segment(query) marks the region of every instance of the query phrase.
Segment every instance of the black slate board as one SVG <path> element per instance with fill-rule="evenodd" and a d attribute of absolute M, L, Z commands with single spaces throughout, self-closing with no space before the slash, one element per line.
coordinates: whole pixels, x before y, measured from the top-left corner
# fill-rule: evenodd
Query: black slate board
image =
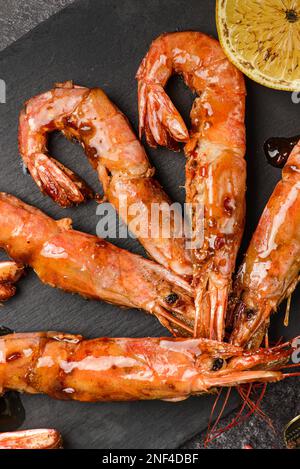
<path fill-rule="evenodd" d="M 23 175 L 17 148 L 17 126 L 18 114 L 23 102 L 30 97 L 51 88 L 53 83 L 70 79 L 87 86 L 100 86 L 125 113 L 137 129 L 137 105 L 135 73 L 140 62 L 153 38 L 165 31 L 196 29 L 216 36 L 213 1 L 199 0 L 87 0 L 80 0 L 39 26 L 0 54 L 0 78 L 5 80 L 7 87 L 7 104 L 0 104 L 0 153 L 1 157 L 0 190 L 9 192 L 34 205 L 56 218 L 68 216 L 73 218 L 75 227 L 94 234 L 97 222 L 96 206 L 93 202 L 75 209 L 62 210 L 41 194 L 29 176 Z M 26 411 L 26 419 L 22 428 L 49 426 L 58 428 L 63 434 L 66 448 L 175 448 L 206 426 L 214 397 L 199 397 L 175 404 L 159 402 L 88 404 L 55 401 L 43 396 L 22 396 Z M 85 300 L 42 285 L 31 272 L 20 284 L 18 295 L 1 310 L 1 323 L 17 331 L 58 330 L 80 333 L 88 337 L 103 336 L 156 336 L 167 334 L 154 318 L 135 310 L 122 310 L 115 306 Z M 262 150 L 263 141 L 271 135 L 291 135 L 299 133 L 298 121 L 300 105 L 292 104 L 290 93 L 276 92 L 248 82 L 247 128 L 248 146 L 248 203 L 247 226 L 242 250 L 244 250 L 265 204 L 276 182 L 280 177 L 280 172 L 266 163 Z M 157 170 L 157 176 L 173 200 L 184 201 L 184 156 L 164 150 L 147 150 Z M 52 152 L 63 162 L 81 174 L 98 189 L 98 182 L 79 148 L 56 136 L 52 140 Z M 299 293 L 293 296 L 291 322 L 288 329 L 282 329 L 282 315 L 273 320 L 272 331 L 273 338 L 297 336 L 296 315 L 300 305 Z M 183 114 L 187 117 L 193 98 L 179 80 L 174 80 L 168 89 Z M 142 254 L 142 248 L 134 240 L 111 240 L 118 245 Z M 237 403 L 233 400 L 228 410 Z"/>

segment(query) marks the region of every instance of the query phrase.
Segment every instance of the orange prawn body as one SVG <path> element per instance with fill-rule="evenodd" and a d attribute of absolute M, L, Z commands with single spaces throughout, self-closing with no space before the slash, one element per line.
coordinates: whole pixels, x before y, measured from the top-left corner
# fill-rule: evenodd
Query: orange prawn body
<path fill-rule="evenodd" d="M 54 220 L 37 209 L 26 204 L 11 195 L 0 193 L 0 246 L 16 262 L 33 268 L 40 279 L 45 283 L 69 292 L 78 293 L 86 297 L 105 301 L 123 306 L 143 309 L 154 315 L 175 334 L 191 335 L 195 313 L 191 287 L 185 280 L 152 261 L 123 250 L 96 236 L 76 231 L 71 228 L 72 219 Z"/>
<path fill-rule="evenodd" d="M 235 315 L 236 315 L 231 341 L 235 344 L 254 348 L 259 346 L 264 336 L 269 324 L 271 313 L 276 310 L 282 300 L 290 296 L 296 287 L 299 279 L 300 263 L 300 141 L 294 148 L 285 165 L 282 172 L 282 178 L 275 188 L 264 210 L 249 246 L 243 263 L 240 268 L 235 284 L 234 292 L 236 307 Z"/>
<path fill-rule="evenodd" d="M 154 203 L 158 208 L 169 207 L 173 204 L 153 176 L 155 171 L 150 163 L 143 147 L 135 135 L 126 117 L 110 100 L 100 88 L 90 89 L 73 85 L 71 81 L 61 84 L 57 84 L 55 88 L 29 100 L 20 115 L 19 128 L 19 150 L 24 163 L 41 190 L 48 195 L 57 203 L 64 207 L 80 203 L 94 196 L 93 192 L 82 179 L 48 154 L 47 143 L 49 133 L 55 130 L 61 130 L 68 139 L 75 139 L 80 142 L 92 166 L 97 172 L 107 199 L 113 205 L 152 258 L 170 270 L 187 279 L 191 279 L 192 269 L 190 254 L 185 248 L 185 244 L 182 215 L 179 211 L 171 210 L 167 234 L 161 225 L 161 218 L 154 219 L 151 215 Z M 137 227 L 134 221 L 138 215 L 139 222 Z"/>
<path fill-rule="evenodd" d="M 80 336 L 56 332 L 11 334 L 0 338 L 0 388 L 3 392 L 10 389 L 32 394 L 43 393 L 57 399 L 69 399 L 81 401 L 123 401 L 160 399 L 165 400 L 182 400 L 190 396 L 208 392 L 219 386 L 233 386 L 254 381 L 268 382 L 281 380 L 284 376 L 279 370 L 289 358 L 291 351 L 290 345 L 286 348 L 262 349 L 255 352 L 245 352 L 238 347 L 205 339 L 137 338 L 102 338 L 86 340 Z"/>
<path fill-rule="evenodd" d="M 245 128 L 244 121 L 246 92 L 243 76 L 227 59 L 218 42 L 202 33 L 188 31 L 162 35 L 153 42 L 137 73 L 139 97 L 139 120 L 140 136 L 144 132 L 149 145 L 163 145 L 174 149 L 180 141 L 185 143 L 186 167 L 186 202 L 190 205 L 194 244 L 192 248 L 193 274 L 193 285 L 195 289 L 196 317 L 195 326 L 195 336 L 214 338 L 219 340 L 223 338 L 228 295 L 231 289 L 231 280 L 243 231 L 245 214 L 246 167 L 244 158 L 245 154 Z M 187 86 L 197 94 L 191 112 L 191 131 L 188 131 L 179 113 L 167 95 L 164 89 L 169 78 L 174 73 L 182 76 Z"/>

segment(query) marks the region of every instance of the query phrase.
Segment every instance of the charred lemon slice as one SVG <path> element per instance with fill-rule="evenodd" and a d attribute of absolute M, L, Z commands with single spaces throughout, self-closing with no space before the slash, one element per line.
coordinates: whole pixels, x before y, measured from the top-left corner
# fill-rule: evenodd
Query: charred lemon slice
<path fill-rule="evenodd" d="M 255 81 L 261 84 L 272 88 L 290 91 L 300 91 L 300 0 L 217 0 L 216 12 L 218 33 L 222 47 L 229 58 L 242 72 Z"/>

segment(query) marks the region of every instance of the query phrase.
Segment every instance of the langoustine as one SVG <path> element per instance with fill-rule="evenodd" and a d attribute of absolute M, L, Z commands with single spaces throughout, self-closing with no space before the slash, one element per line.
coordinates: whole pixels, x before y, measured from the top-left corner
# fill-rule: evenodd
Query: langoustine
<path fill-rule="evenodd" d="M 57 430 L 51 429 L 33 429 L 29 430 L 21 430 L 12 432 L 0 433 L 0 450 L 7 449 L 28 449 L 32 450 L 35 449 L 39 450 L 60 449 L 62 448 L 62 438 L 60 434 Z"/>
<path fill-rule="evenodd" d="M 69 292 L 79 293 L 85 297 L 107 301 L 118 305 L 143 309 L 154 315 L 174 334 L 191 335 L 193 331 L 194 307 L 191 287 L 185 280 L 156 263 L 117 247 L 102 239 L 82 232 L 71 229 L 72 219 L 54 220 L 35 208 L 6 193 L 0 193 L 0 248 L 4 249 L 13 260 L 20 264 L 32 267 L 42 282 Z"/>
<path fill-rule="evenodd" d="M 271 315 L 285 298 L 290 297 L 299 280 L 300 260 L 300 140 L 291 153 L 282 171 L 282 178 L 275 188 L 264 210 L 246 253 L 244 261 L 239 270 L 235 284 L 232 309 L 235 318 L 231 342 L 237 345 L 255 348 L 259 346 L 267 330 Z"/>
<path fill-rule="evenodd" d="M 245 208 L 245 182 L 246 178 L 245 155 L 245 127 L 244 123 L 245 103 L 245 86 L 242 74 L 229 62 L 218 42 L 202 33 L 188 31 L 161 35 L 153 42 L 137 73 L 139 101 L 139 121 L 140 137 L 144 131 L 149 145 L 154 146 L 158 144 L 173 148 L 179 142 L 187 142 L 185 146 L 186 164 L 186 202 L 191 206 L 192 237 L 193 285 L 195 289 L 196 316 L 195 327 L 195 335 L 223 340 L 228 295 L 231 289 L 232 276 L 244 226 Z M 170 77 L 174 73 L 182 76 L 187 86 L 197 94 L 190 115 L 192 128 L 189 133 L 179 113 L 167 95 L 164 89 Z"/>
<path fill-rule="evenodd" d="M 155 170 L 150 163 L 143 147 L 135 135 L 125 115 L 114 105 L 100 88 L 91 89 L 74 85 L 70 82 L 55 85 L 52 90 L 32 98 L 28 101 L 20 115 L 19 128 L 19 150 L 25 165 L 40 189 L 56 202 L 64 207 L 79 203 L 94 196 L 92 191 L 82 179 L 48 154 L 47 141 L 49 133 L 59 129 L 68 139 L 75 139 L 81 143 L 92 166 L 97 172 L 107 199 L 113 205 L 152 258 L 170 270 L 188 279 L 192 274 L 190 254 L 185 248 L 183 216 L 172 204 L 160 185 L 153 177 Z M 155 208 L 159 211 L 168 213 L 168 221 L 164 216 L 164 227 L 160 213 L 152 215 Z M 133 222 L 138 215 L 139 224 Z"/>
<path fill-rule="evenodd" d="M 181 400 L 193 395 L 209 392 L 220 386 L 228 387 L 255 381 L 264 382 L 274 382 L 284 378 L 285 374 L 278 370 L 288 362 L 293 349 L 290 343 L 271 349 L 261 349 L 254 352 L 244 351 L 239 347 L 206 339 L 136 338 L 102 338 L 86 340 L 80 336 L 56 332 L 43 332 L 39 333 L 17 333 L 0 338 L 0 391 L 15 390 L 32 394 L 43 393 L 57 399 L 69 399 L 81 401 L 122 401 L 159 399 L 164 400 Z"/>

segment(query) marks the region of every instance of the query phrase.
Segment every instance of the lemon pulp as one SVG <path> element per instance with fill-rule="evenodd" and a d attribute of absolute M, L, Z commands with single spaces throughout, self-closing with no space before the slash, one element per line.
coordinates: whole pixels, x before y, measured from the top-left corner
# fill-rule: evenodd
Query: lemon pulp
<path fill-rule="evenodd" d="M 217 7 L 216 12 L 218 33 L 221 44 L 229 58 L 241 71 L 254 80 L 268 87 L 291 91 L 300 91 L 300 0 L 217 0 Z"/>

